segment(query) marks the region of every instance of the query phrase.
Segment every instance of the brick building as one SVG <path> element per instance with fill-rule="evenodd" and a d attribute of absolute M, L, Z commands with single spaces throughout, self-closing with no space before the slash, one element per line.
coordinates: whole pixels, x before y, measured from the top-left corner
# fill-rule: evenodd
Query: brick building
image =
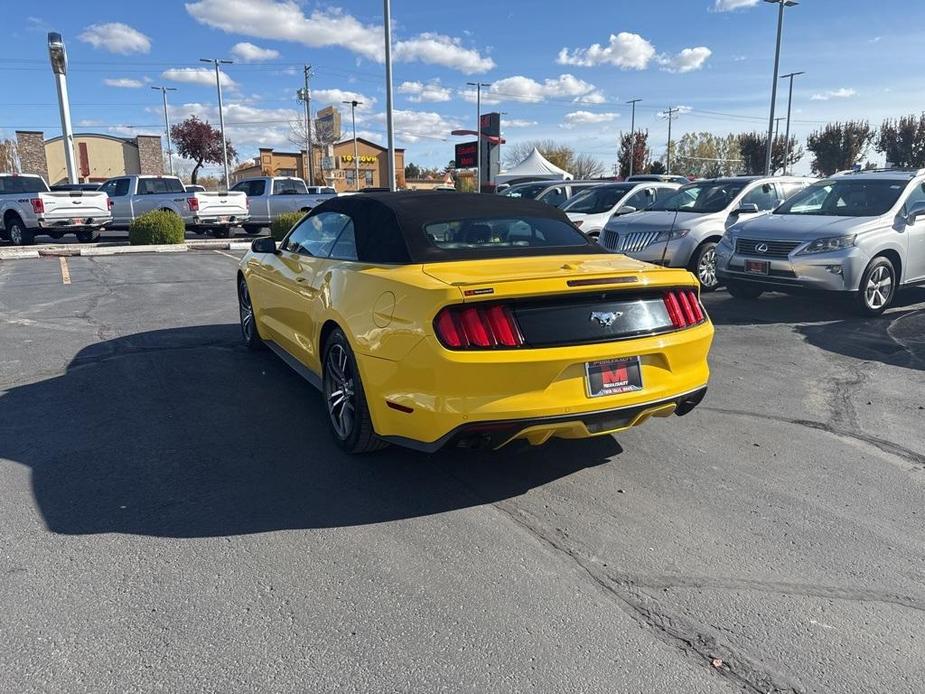
<path fill-rule="evenodd" d="M 105 134 L 91 133 L 83 133 L 74 135 L 75 157 L 80 182 L 104 181 L 110 177 L 137 174 L 164 174 L 164 164 L 160 136 L 140 135 L 134 138 L 123 138 Z M 59 136 L 46 140 L 41 131 L 16 131 L 17 147 L 23 173 L 41 174 L 50 185 L 67 181 L 63 138 Z"/>

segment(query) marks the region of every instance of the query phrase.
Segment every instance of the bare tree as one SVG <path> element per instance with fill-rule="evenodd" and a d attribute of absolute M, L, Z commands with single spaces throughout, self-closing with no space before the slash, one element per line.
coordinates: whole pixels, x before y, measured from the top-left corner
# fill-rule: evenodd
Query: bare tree
<path fill-rule="evenodd" d="M 18 173 L 21 171 L 16 141 L 11 139 L 4 139 L 0 141 L 0 172 L 11 173 Z"/>
<path fill-rule="evenodd" d="M 524 141 L 507 145 L 504 149 L 504 160 L 506 169 L 515 166 L 526 158 L 535 148 L 552 164 L 572 174 L 571 168 L 575 158 L 575 151 L 570 147 L 550 139 Z"/>
<path fill-rule="evenodd" d="M 321 122 L 315 121 L 312 126 L 311 138 L 313 149 L 322 148 L 321 184 L 327 183 L 323 167 L 324 151 L 339 140 L 331 122 Z M 286 138 L 301 150 L 305 149 L 307 141 L 306 125 L 304 119 L 296 119 L 289 122 L 290 131 Z M 313 183 L 318 184 L 319 180 Z"/>
<path fill-rule="evenodd" d="M 577 179 L 587 179 L 598 178 L 605 172 L 605 165 L 593 156 L 589 154 L 581 154 L 574 155 L 571 164 L 570 172 Z"/>

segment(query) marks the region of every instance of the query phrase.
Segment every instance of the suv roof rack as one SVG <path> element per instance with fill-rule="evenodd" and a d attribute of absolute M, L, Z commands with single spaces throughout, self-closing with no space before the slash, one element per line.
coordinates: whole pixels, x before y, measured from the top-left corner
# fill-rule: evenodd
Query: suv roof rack
<path fill-rule="evenodd" d="M 877 167 L 879 168 L 852 170 L 840 171 L 833 175 L 853 175 L 877 173 L 909 174 L 910 176 L 925 175 L 925 169 L 890 167 Z"/>

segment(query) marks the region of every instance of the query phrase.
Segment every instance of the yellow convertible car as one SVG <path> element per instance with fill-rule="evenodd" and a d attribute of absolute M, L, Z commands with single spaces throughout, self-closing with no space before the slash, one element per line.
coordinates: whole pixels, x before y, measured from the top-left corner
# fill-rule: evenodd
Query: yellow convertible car
<path fill-rule="evenodd" d="M 581 438 L 618 432 L 655 416 L 684 415 L 704 398 L 709 372 L 706 361 L 714 330 L 699 300 L 697 280 L 685 270 L 659 267 L 609 253 L 578 231 L 560 210 L 535 201 L 499 196 L 429 192 L 370 193 L 330 199 L 302 218 L 277 247 L 271 238 L 256 239 L 240 265 L 237 284 L 243 338 L 250 348 L 268 347 L 323 392 L 334 440 L 348 452 L 365 452 L 392 442 L 430 452 L 448 445 L 497 448 L 519 438 L 538 445 L 552 437 Z"/>

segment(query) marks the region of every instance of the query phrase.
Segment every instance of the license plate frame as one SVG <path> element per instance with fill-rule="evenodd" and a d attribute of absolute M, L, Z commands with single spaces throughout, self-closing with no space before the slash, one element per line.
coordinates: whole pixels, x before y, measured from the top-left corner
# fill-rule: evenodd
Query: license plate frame
<path fill-rule="evenodd" d="M 643 383 L 640 358 L 635 356 L 601 360 L 585 363 L 585 384 L 587 397 L 594 398 L 643 390 Z"/>
<path fill-rule="evenodd" d="M 770 270 L 770 262 L 766 260 L 756 260 L 746 259 L 744 267 L 746 273 L 755 274 L 768 275 Z"/>

